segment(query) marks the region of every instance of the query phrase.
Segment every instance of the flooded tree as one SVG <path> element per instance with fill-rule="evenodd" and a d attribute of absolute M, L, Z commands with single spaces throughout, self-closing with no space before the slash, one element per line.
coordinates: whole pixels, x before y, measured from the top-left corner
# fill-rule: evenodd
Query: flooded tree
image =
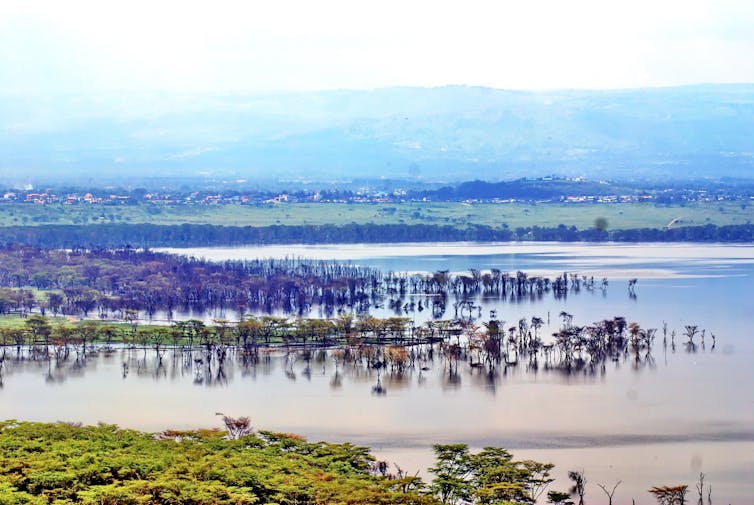
<path fill-rule="evenodd" d="M 579 471 L 569 471 L 568 474 L 569 479 L 572 480 L 571 495 L 578 496 L 579 501 L 577 505 L 584 505 L 584 499 L 586 492 L 586 486 L 587 480 L 585 474 L 583 470 Z"/>
<path fill-rule="evenodd" d="M 0 249 L 0 312 L 14 311 L 25 315 L 34 310 L 85 316 L 96 309 L 99 318 L 118 317 L 137 323 L 140 313 L 150 317 L 162 310 L 171 319 L 176 310 L 202 312 L 231 309 L 240 313 L 270 314 L 278 312 L 303 316 L 317 307 L 329 318 L 342 313 L 360 314 L 376 308 L 389 307 L 398 317 L 431 309 L 433 318 L 443 318 L 449 303 L 455 307 L 455 317 L 469 321 L 481 317 L 482 305 L 477 302 L 480 297 L 501 301 L 536 300 L 550 292 L 557 298 L 592 284 L 587 278 L 567 274 L 551 279 L 519 271 L 512 274 L 493 269 L 489 273 L 470 268 L 470 275 L 438 271 L 432 274 L 384 273 L 375 269 L 328 261 L 300 259 L 278 259 L 213 262 L 129 248 L 113 250 L 48 250 L 29 247 L 10 246 Z M 38 299 L 25 286 L 36 285 L 45 294 Z"/>

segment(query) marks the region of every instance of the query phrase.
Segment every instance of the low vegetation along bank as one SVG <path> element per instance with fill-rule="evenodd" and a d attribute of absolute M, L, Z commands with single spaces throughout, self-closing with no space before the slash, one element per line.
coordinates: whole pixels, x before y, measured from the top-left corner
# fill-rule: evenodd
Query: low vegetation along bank
<path fill-rule="evenodd" d="M 397 243 L 404 242 L 449 242 L 466 241 L 489 242 L 501 241 L 624 242 L 724 242 L 747 243 L 754 241 L 754 224 L 683 226 L 672 222 L 671 227 L 655 228 L 647 227 L 619 229 L 610 228 L 609 220 L 597 217 L 590 226 L 579 228 L 573 225 L 508 227 L 504 226 L 474 225 L 462 226 L 431 224 L 348 224 L 244 226 L 230 226 L 203 224 L 162 225 L 150 224 L 110 224 L 11 226 L 0 229 L 0 244 L 16 243 L 38 247 L 57 248 L 115 248 L 129 245 L 133 247 L 186 247 L 267 244 Z"/>
<path fill-rule="evenodd" d="M 0 503 L 5 504 L 248 504 L 265 503 L 287 505 L 328 504 L 453 504 L 460 503 L 513 505 L 534 503 L 540 497 L 549 503 L 572 504 L 571 496 L 582 501 L 585 493 L 585 479 L 581 472 L 569 472 L 573 491 L 569 493 L 551 489 L 553 465 L 529 460 L 517 461 L 509 451 L 489 446 L 474 454 L 464 444 L 434 445 L 435 464 L 429 471 L 431 482 L 426 482 L 395 465 L 376 461 L 365 447 L 309 441 L 295 435 L 251 430 L 248 419 L 223 417 L 227 430 L 167 431 L 155 434 L 122 429 L 112 425 L 82 426 L 65 423 L 46 424 L 10 421 L 0 422 Z M 686 495 L 686 485 L 652 488 L 660 503 L 684 503 L 664 499 Z"/>

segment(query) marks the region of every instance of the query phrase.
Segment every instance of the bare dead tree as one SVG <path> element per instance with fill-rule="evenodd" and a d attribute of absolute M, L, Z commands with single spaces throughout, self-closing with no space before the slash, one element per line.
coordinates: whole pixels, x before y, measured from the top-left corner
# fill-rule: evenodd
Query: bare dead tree
<path fill-rule="evenodd" d="M 705 477 L 704 473 L 700 473 L 699 478 L 699 483 L 695 485 L 698 492 L 698 505 L 704 505 L 704 477 Z M 707 484 L 707 505 L 712 505 L 711 494 L 711 484 Z"/>
<path fill-rule="evenodd" d="M 227 437 L 232 440 L 236 440 L 243 436 L 250 434 L 253 429 L 250 423 L 250 419 L 247 417 L 232 418 L 221 413 L 216 413 L 216 415 L 222 416 L 227 432 Z"/>
<path fill-rule="evenodd" d="M 703 493 L 704 487 L 704 473 L 700 471 L 699 478 L 699 482 L 696 486 L 698 493 L 698 505 L 704 505 Z"/>
<path fill-rule="evenodd" d="M 693 345 L 694 344 L 693 340 L 695 336 L 699 333 L 699 330 L 697 325 L 685 325 L 685 330 L 684 334 L 688 339 L 688 343 Z"/>
<path fill-rule="evenodd" d="M 607 505 L 612 505 L 613 503 L 613 497 L 615 493 L 616 490 L 621 483 L 622 481 L 618 480 L 616 483 L 613 487 L 611 491 L 608 491 L 606 486 L 600 483 L 597 483 L 598 487 L 600 487 L 607 496 L 609 501 Z"/>

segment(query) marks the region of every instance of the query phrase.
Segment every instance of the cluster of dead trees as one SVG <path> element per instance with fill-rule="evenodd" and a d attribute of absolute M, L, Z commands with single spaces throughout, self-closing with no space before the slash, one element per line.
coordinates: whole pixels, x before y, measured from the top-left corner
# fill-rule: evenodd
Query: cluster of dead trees
<path fill-rule="evenodd" d="M 163 311 L 169 319 L 177 311 L 197 313 L 230 310 L 240 313 L 281 313 L 305 315 L 317 306 L 328 318 L 340 312 L 364 313 L 376 308 L 388 308 L 398 315 L 430 310 L 433 318 L 443 318 L 450 304 L 456 309 L 453 317 L 471 319 L 480 317 L 481 305 L 475 305 L 475 299 L 519 300 L 524 297 L 535 299 L 549 293 L 559 298 L 584 289 L 606 289 L 607 279 L 597 282 L 592 278 L 565 273 L 554 278 L 530 276 L 523 272 L 512 274 L 493 269 L 487 273 L 472 268 L 469 273 L 453 274 L 443 270 L 429 274 L 384 273 L 375 269 L 336 262 L 301 259 L 277 259 L 213 262 L 143 250 L 126 249 L 110 250 L 52 250 L 15 246 L 0 248 L 0 313 L 42 313 L 125 318 L 127 311 L 137 311 L 150 316 Z"/>

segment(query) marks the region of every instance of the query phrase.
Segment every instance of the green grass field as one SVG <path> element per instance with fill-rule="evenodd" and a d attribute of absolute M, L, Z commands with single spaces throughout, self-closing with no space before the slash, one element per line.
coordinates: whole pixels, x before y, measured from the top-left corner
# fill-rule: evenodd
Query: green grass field
<path fill-rule="evenodd" d="M 12 329 L 27 328 L 27 318 L 23 317 L 16 313 L 4 314 L 0 315 L 0 330 L 7 329 Z M 76 325 L 85 321 L 75 316 L 53 316 L 49 311 L 46 316 L 53 327 L 61 325 Z M 132 328 L 131 324 L 123 321 L 109 320 L 104 321 L 94 320 L 86 320 L 98 325 L 110 325 L 127 329 Z M 162 327 L 157 325 L 143 324 L 139 324 L 139 327 L 148 329 Z M 37 308 L 33 314 L 38 314 Z"/>
<path fill-rule="evenodd" d="M 573 225 L 580 229 L 592 227 L 597 216 L 606 218 L 610 229 L 646 228 L 663 228 L 673 221 L 673 226 L 746 224 L 754 218 L 754 206 L 739 202 L 692 203 L 685 206 L 662 206 L 649 203 L 601 204 L 473 204 L 449 202 L 435 203 L 370 204 L 366 203 L 285 203 L 274 205 L 174 205 L 146 204 L 131 206 L 67 205 L 0 204 L 0 227 L 15 226 L 33 226 L 47 224 L 148 223 L 161 225 L 200 224 L 243 226 L 346 224 L 350 223 L 450 225 L 460 227 L 471 225 L 501 226 L 506 223 L 509 227 Z"/>

